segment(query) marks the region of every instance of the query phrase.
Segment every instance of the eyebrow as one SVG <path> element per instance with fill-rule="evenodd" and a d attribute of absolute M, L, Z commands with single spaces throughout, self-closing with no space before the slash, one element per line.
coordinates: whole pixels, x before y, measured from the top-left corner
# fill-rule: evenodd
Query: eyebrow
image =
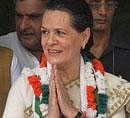
<path fill-rule="evenodd" d="M 41 29 L 46 29 L 46 30 L 48 29 L 43 26 L 41 26 Z"/>
<path fill-rule="evenodd" d="M 67 30 L 62 28 L 56 28 L 53 30 L 58 31 L 56 30 L 61 30 L 67 32 Z M 44 29 L 48 31 L 48 29 L 43 26 L 41 26 L 41 30 Z"/>
<path fill-rule="evenodd" d="M 42 16 L 43 15 L 42 11 L 41 13 L 34 12 L 30 13 L 26 13 L 24 14 L 17 11 L 15 11 L 15 14 L 28 16 Z"/>

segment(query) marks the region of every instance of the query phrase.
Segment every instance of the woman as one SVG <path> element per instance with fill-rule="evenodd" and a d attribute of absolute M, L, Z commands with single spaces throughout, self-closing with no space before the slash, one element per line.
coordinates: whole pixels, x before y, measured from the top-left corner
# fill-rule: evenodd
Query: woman
<path fill-rule="evenodd" d="M 85 47 L 89 49 L 91 44 L 90 35 L 91 34 L 90 30 L 92 26 L 92 15 L 90 10 L 87 4 L 84 0 L 51 0 L 47 2 L 45 7 L 43 16 L 41 29 L 42 35 L 42 41 L 41 41 L 44 52 L 40 66 L 32 70 L 27 68 L 23 70 L 22 74 L 16 82 L 12 87 L 9 94 L 3 118 L 20 118 L 29 117 L 40 118 L 44 117 L 51 118 L 57 118 L 61 117 L 70 118 L 104 118 L 108 117 L 117 118 L 125 118 L 125 107 L 130 99 L 130 83 L 128 83 L 124 80 L 112 75 L 105 72 L 102 65 L 98 60 L 94 59 L 90 60 L 86 53 L 84 51 Z M 48 62 L 46 64 L 46 57 Z"/>

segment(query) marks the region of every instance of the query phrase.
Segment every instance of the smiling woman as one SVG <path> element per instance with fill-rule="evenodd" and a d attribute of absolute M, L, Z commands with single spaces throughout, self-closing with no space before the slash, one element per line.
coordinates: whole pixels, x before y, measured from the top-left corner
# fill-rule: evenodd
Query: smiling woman
<path fill-rule="evenodd" d="M 70 19 L 71 19 L 69 14 L 66 12 L 57 10 L 53 11 L 49 10 L 51 11 L 45 12 L 42 22 L 42 29 L 41 27 L 42 35 L 42 44 L 44 52 L 46 55 L 48 60 L 51 64 L 55 64 L 60 65 L 58 64 L 62 63 L 62 66 L 64 62 L 64 66 L 69 64 L 73 64 L 73 62 L 79 64 L 80 56 L 80 50 L 82 46 L 84 47 L 89 38 L 90 34 L 90 28 L 88 28 L 82 33 L 81 31 L 81 33 L 75 30 L 71 25 Z M 77 57 L 79 58 L 74 58 Z M 72 45 L 73 43 L 73 47 Z M 68 62 L 69 60 L 69 63 Z"/>
<path fill-rule="evenodd" d="M 33 69 L 29 69 L 25 68 L 21 76 L 11 89 L 9 95 L 6 106 L 4 114 L 4 118 L 20 116 L 23 118 L 24 116 L 28 117 L 41 118 L 58 118 L 62 117 L 69 118 L 109 118 L 107 117 L 116 118 L 125 118 L 125 105 L 129 102 L 130 98 L 130 83 L 122 79 L 108 73 L 104 71 L 103 66 L 99 60 L 95 59 L 90 59 L 86 54 L 84 50 L 90 39 L 92 23 L 93 20 L 91 11 L 87 3 L 83 0 L 49 0 L 46 4 L 43 15 L 41 28 L 42 36 L 42 41 L 41 41 L 44 52 L 40 66 Z M 11 105 L 14 100 L 16 104 Z"/>

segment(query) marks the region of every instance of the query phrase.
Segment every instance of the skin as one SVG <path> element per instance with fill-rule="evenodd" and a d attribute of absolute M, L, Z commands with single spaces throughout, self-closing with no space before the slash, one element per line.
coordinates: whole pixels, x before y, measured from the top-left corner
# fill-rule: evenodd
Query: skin
<path fill-rule="evenodd" d="M 79 33 L 71 27 L 69 21 L 70 19 L 68 15 L 64 12 L 53 11 L 53 12 L 50 11 L 46 13 L 45 14 L 42 21 L 42 29 L 41 27 L 42 33 L 42 47 L 44 47 L 43 49 L 46 55 L 48 60 L 51 64 L 55 64 L 59 65 L 60 64 L 64 64 L 63 66 L 67 64 L 68 62 L 70 63 L 74 61 L 73 57 L 78 57 L 78 60 L 75 61 L 79 61 L 80 47 L 81 49 L 82 43 L 80 39 L 81 35 L 80 33 Z M 60 17 L 63 15 L 65 17 Z M 77 47 L 76 49 L 74 48 Z M 73 43 L 73 47 L 72 45 Z M 54 19 L 55 18 L 57 19 Z"/>
<path fill-rule="evenodd" d="M 16 3 L 16 9 L 15 7 L 16 15 L 16 29 L 18 37 L 18 38 L 21 42 L 24 47 L 29 50 L 32 54 L 38 58 L 39 61 L 40 59 L 42 50 L 41 43 L 41 33 L 40 28 L 42 19 L 43 5 L 43 1 L 41 0 L 17 0 Z"/>
<path fill-rule="evenodd" d="M 50 118 L 54 116 L 57 118 L 60 118 L 61 114 L 57 99 L 56 89 L 56 85 L 54 79 L 55 79 L 56 71 L 55 72 L 56 68 L 55 70 L 53 65 L 52 69 L 53 67 L 51 74 L 51 80 L 49 86 L 49 90 L 50 88 L 49 93 L 49 101 L 48 112 L 49 112 L 47 117 Z M 51 115 L 50 113 L 51 111 Z"/>
<path fill-rule="evenodd" d="M 71 19 L 70 15 L 67 12 L 55 10 L 53 11 L 49 10 L 47 11 L 46 11 L 43 17 L 41 29 L 42 33 L 42 41 L 41 41 L 43 49 L 48 61 L 52 64 L 52 70 L 49 88 L 50 88 L 49 105 L 48 112 L 48 118 L 55 118 L 59 117 L 63 115 L 68 118 L 71 118 L 75 116 L 79 110 L 75 108 L 69 98 L 67 91 L 64 84 L 68 83 L 78 76 L 79 76 L 80 69 L 80 48 L 84 46 L 87 42 L 89 38 L 90 34 L 90 29 L 88 28 L 83 32 L 81 33 L 77 32 L 72 26 Z"/>

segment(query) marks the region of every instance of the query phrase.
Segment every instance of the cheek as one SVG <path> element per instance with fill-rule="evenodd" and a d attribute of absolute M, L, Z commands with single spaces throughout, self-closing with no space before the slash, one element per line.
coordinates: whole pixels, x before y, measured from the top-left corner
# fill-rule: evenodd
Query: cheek
<path fill-rule="evenodd" d="M 75 56 L 79 55 L 80 54 L 80 50 L 81 46 L 79 44 L 81 43 L 72 43 L 72 45 L 70 45 L 67 47 L 68 53 L 69 51 L 68 55 L 75 58 Z"/>
<path fill-rule="evenodd" d="M 92 11 L 93 18 L 97 17 L 98 13 L 97 11 Z"/>
<path fill-rule="evenodd" d="M 45 49 L 44 50 L 45 47 L 45 41 L 41 36 L 41 44 L 44 51 Z"/>
<path fill-rule="evenodd" d="M 17 19 L 16 19 L 15 23 L 16 21 L 16 26 L 17 28 L 20 27 L 21 21 Z"/>
<path fill-rule="evenodd" d="M 111 11 L 109 11 L 107 17 L 110 19 L 108 20 L 112 20 L 114 15 L 114 12 L 115 10 Z"/>
<path fill-rule="evenodd" d="M 113 15 L 109 16 L 108 17 L 108 25 L 111 25 L 113 19 Z"/>

